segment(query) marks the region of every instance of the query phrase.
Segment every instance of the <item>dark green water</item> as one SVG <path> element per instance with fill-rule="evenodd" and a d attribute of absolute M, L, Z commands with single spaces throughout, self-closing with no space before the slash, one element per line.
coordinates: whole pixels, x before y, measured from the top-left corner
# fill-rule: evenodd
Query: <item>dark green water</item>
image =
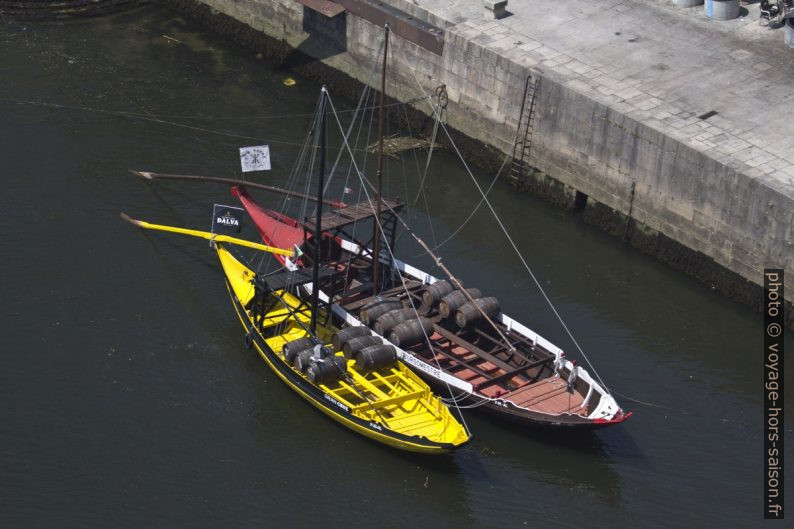
<path fill-rule="evenodd" d="M 616 391 L 655 406 L 618 399 L 636 414 L 627 424 L 593 434 L 558 436 L 516 430 L 476 413 L 465 414 L 476 441 L 453 455 L 431 458 L 393 451 L 358 436 L 322 416 L 283 385 L 257 356 L 245 349 L 216 262 L 203 241 L 138 232 L 118 219 L 120 210 L 151 221 L 205 228 L 214 202 L 234 203 L 223 186 L 171 184 L 148 185 L 127 174 L 127 168 L 235 176 L 238 147 L 269 142 L 273 151 L 272 183 L 284 181 L 309 120 L 320 86 L 303 78 L 291 89 L 282 85 L 286 73 L 166 10 L 151 8 L 113 17 L 54 24 L 13 23 L 0 17 L 0 159 L 2 163 L 2 343 L 0 382 L 0 527 L 420 527 L 751 527 L 761 523 L 761 408 L 762 318 L 564 214 L 498 184 L 491 197 L 511 233 L 604 379 Z M 483 213 L 440 250 L 448 264 L 465 280 L 499 297 L 509 313 L 571 352 L 573 348 L 492 221 Z M 450 156 L 436 157 L 428 186 L 434 231 L 439 241 L 456 229 L 478 201 L 472 183 Z M 402 194 L 403 176 L 392 180 L 392 193 Z M 416 211 L 422 233 L 431 238 L 429 226 Z M 354 105 L 336 98 L 338 108 Z"/>

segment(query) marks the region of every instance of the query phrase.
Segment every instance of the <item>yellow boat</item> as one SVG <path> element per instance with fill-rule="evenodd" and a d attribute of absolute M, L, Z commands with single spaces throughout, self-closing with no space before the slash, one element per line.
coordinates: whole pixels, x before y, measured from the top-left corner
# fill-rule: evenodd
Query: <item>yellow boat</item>
<path fill-rule="evenodd" d="M 289 289 L 313 280 L 310 273 L 303 271 L 289 272 L 261 277 L 235 257 L 225 244 L 232 243 L 281 254 L 292 252 L 230 237 L 198 231 L 153 224 L 129 218 L 122 214 L 123 218 L 142 228 L 174 232 L 212 239 L 223 269 L 229 294 L 238 317 L 246 333 L 246 344 L 256 349 L 272 370 L 295 391 L 327 415 L 356 432 L 395 448 L 422 453 L 442 453 L 458 448 L 470 440 L 467 430 L 423 381 L 394 356 L 385 355 L 357 356 L 351 360 L 333 347 L 333 336 L 339 329 L 333 325 L 330 307 L 316 308 L 315 319 L 316 332 L 311 334 L 312 307 L 290 293 Z M 325 270 L 326 278 L 333 272 Z M 375 353 L 386 351 L 382 348 Z"/>
<path fill-rule="evenodd" d="M 241 323 L 248 333 L 246 338 L 279 377 L 303 397 L 332 418 L 363 435 L 397 448 L 416 452 L 437 453 L 449 451 L 469 441 L 469 435 L 444 404 L 433 394 L 428 385 L 396 359 L 377 369 L 367 371 L 353 359 L 346 359 L 342 351 L 333 351 L 332 338 L 337 329 L 329 324 L 317 326 L 317 338 L 320 343 L 304 350 L 315 351 L 320 344 L 336 358 L 326 363 L 337 370 L 337 362 L 342 362 L 340 377 L 334 376 L 324 384 L 311 381 L 312 373 L 304 371 L 288 361 L 285 345 L 310 338 L 308 328 L 311 317 L 309 306 L 285 290 L 275 289 L 268 292 L 267 281 L 256 281 L 256 274 L 218 243 L 217 252 L 224 271 L 230 296 Z M 321 320 L 328 314 L 323 314 L 317 319 Z"/>

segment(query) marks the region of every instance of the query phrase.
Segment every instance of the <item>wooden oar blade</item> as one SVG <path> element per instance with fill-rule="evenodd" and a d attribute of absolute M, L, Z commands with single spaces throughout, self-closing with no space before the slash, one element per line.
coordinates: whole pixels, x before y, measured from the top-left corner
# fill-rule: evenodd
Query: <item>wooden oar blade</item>
<path fill-rule="evenodd" d="M 146 180 L 154 180 L 155 178 L 154 174 L 150 172 L 140 171 L 130 169 L 129 172 L 134 175 Z"/>
<path fill-rule="evenodd" d="M 141 228 L 142 226 L 141 221 L 134 219 L 130 217 L 125 213 L 121 211 L 120 216 L 121 219 Z"/>
<path fill-rule="evenodd" d="M 259 250 L 274 254 L 290 257 L 294 257 L 295 253 L 294 249 L 283 249 L 225 235 L 220 235 L 209 232 L 165 225 L 156 224 L 132 218 L 122 212 L 120 218 L 140 228 L 174 233 L 201 238 L 214 241 L 234 244 Z"/>

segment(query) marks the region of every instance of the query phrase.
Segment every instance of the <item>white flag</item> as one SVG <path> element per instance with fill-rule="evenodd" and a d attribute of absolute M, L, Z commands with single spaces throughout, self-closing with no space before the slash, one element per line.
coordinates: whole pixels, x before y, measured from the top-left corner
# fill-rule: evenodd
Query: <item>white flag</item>
<path fill-rule="evenodd" d="M 346 187 L 344 189 L 344 194 L 352 194 L 354 192 L 352 188 Z"/>
<path fill-rule="evenodd" d="M 261 146 L 256 146 L 240 148 L 240 156 L 242 172 L 258 171 L 271 169 L 269 149 L 269 145 L 263 145 Z"/>

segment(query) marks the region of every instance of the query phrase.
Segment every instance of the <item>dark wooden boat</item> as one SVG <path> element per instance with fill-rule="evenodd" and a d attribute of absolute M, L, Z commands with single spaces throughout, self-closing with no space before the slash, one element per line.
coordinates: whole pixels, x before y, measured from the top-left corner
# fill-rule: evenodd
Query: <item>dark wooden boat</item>
<path fill-rule="evenodd" d="M 243 185 L 234 187 L 233 191 L 250 215 L 265 243 L 283 248 L 300 247 L 301 255 L 294 259 L 275 256 L 289 270 L 294 271 L 319 265 L 337 271 L 342 280 L 340 289 L 319 280 L 302 285 L 302 295 L 322 298 L 338 318 L 350 328 L 360 328 L 338 347 L 358 348 L 368 340 L 355 340 L 376 335 L 395 346 L 399 357 L 423 377 L 451 390 L 456 404 L 464 402 L 528 424 L 554 428 L 598 428 L 623 422 L 632 414 L 623 411 L 604 385 L 586 370 L 567 358 L 561 349 L 501 311 L 497 300 L 484 296 L 481 291 L 465 289 L 420 239 L 410 232 L 448 275 L 449 281 L 441 279 L 397 259 L 391 253 L 398 227 L 408 228 L 398 215 L 405 205 L 398 200 L 381 198 L 380 186 L 383 158 L 383 139 L 385 70 L 389 31 L 387 27 L 381 83 L 379 126 L 379 150 L 376 186 L 366 201 L 342 207 L 341 203 L 316 218 L 299 220 L 257 204 Z M 161 176 L 150 173 L 136 173 L 149 179 Z M 360 240 L 362 231 L 373 234 L 368 240 Z M 321 204 L 322 193 L 315 199 Z"/>
<path fill-rule="evenodd" d="M 422 333 L 404 334 L 405 324 L 396 334 L 393 327 L 376 329 L 382 315 L 370 322 L 371 334 L 378 334 L 397 347 L 400 357 L 426 379 L 453 390 L 459 402 L 478 405 L 501 416 L 534 425 L 547 427 L 598 428 L 622 422 L 632 414 L 623 411 L 608 391 L 583 368 L 567 358 L 561 349 L 506 314 L 491 305 L 487 319 L 469 305 L 469 311 L 453 310 L 442 302 L 457 291 L 450 283 L 396 259 L 382 259 L 382 287 L 373 291 L 372 253 L 367 242 L 353 240 L 350 227 L 374 218 L 373 209 L 368 202 L 328 211 L 323 216 L 324 241 L 320 258 L 324 266 L 339 270 L 345 278 L 345 286 L 331 299 L 335 312 L 351 326 L 363 326 L 368 320 L 367 312 L 396 300 L 388 314 L 407 309 L 416 315 L 404 321 L 430 320 Z M 312 265 L 314 256 L 312 236 L 315 227 L 313 219 L 301 222 L 260 206 L 243 187 L 232 188 L 253 220 L 266 243 L 282 247 L 300 246 L 304 255 L 294 260 L 276 256 L 287 268 L 296 269 Z M 396 215 L 403 205 L 397 200 L 384 200 L 383 226 L 396 226 Z M 320 281 L 321 295 L 327 300 L 330 289 Z"/>

